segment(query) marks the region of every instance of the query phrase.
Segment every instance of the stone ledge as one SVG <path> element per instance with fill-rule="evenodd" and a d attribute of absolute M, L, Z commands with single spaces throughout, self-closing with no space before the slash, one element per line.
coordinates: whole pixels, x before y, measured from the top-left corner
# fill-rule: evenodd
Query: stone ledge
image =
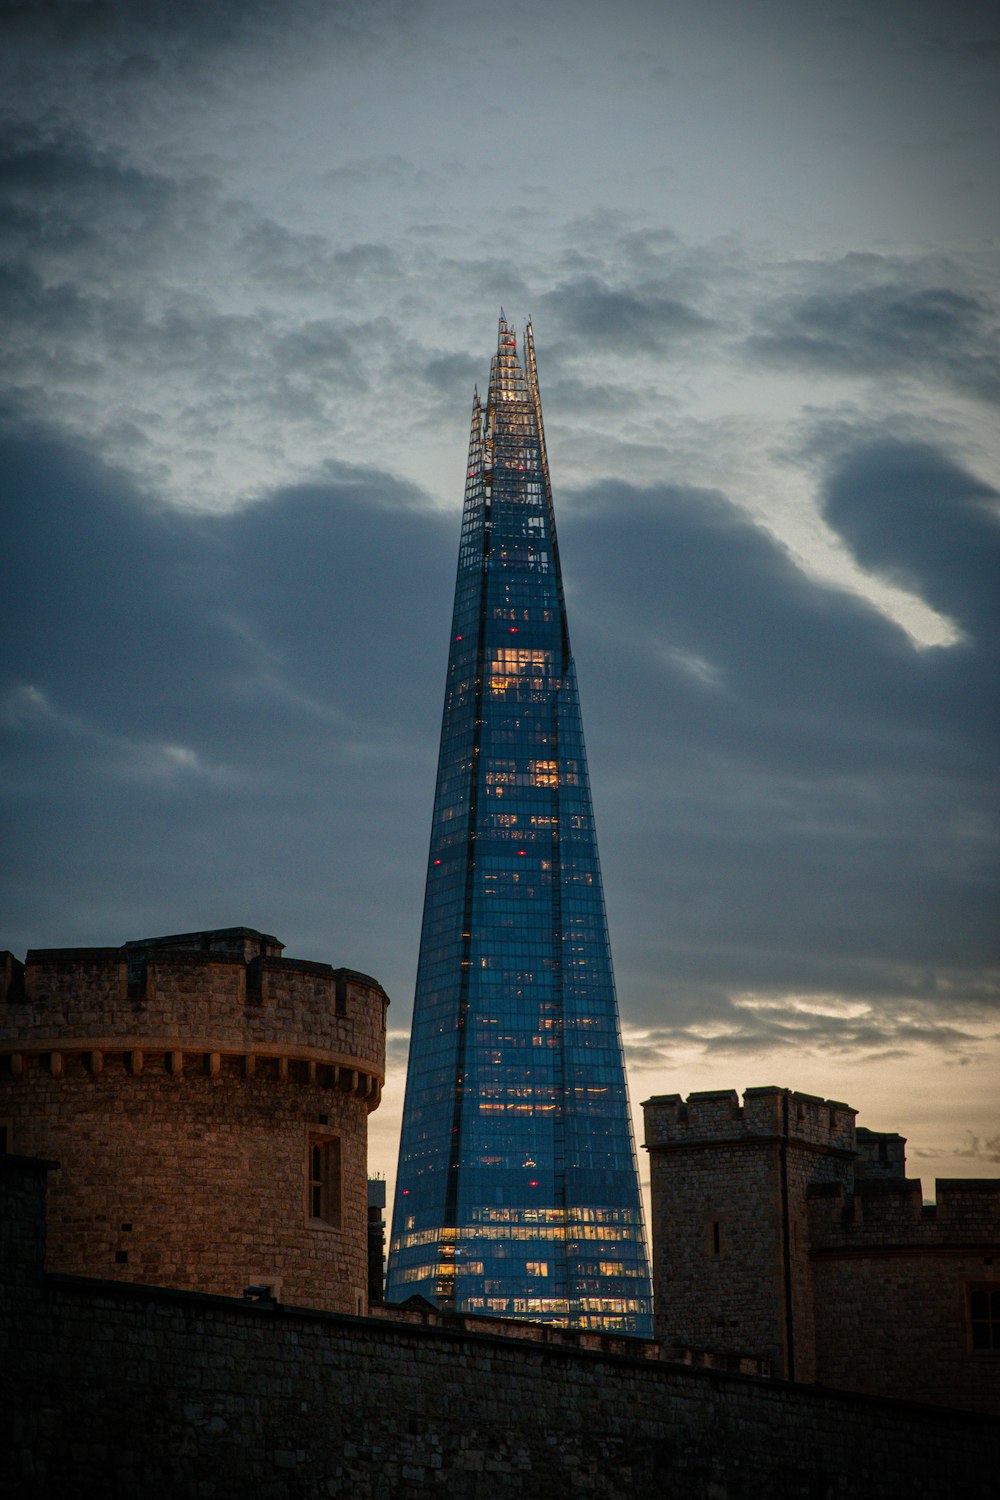
<path fill-rule="evenodd" d="M 130 1076 L 149 1076 L 145 1063 L 152 1057 L 164 1057 L 163 1076 L 190 1081 L 194 1075 L 183 1072 L 183 1059 L 237 1058 L 243 1062 L 246 1077 L 252 1077 L 258 1062 L 305 1063 L 315 1069 L 304 1081 L 355 1093 L 365 1099 L 379 1094 L 384 1082 L 384 1075 L 372 1070 L 370 1064 L 353 1056 L 312 1047 L 258 1048 L 237 1049 L 230 1044 L 204 1039 L 194 1046 L 187 1040 L 136 1036 L 128 1038 L 88 1038 L 84 1041 L 59 1039 L 57 1048 L 48 1042 L 4 1047 L 0 1052 L 0 1064 L 6 1065 L 8 1076 L 17 1079 L 24 1077 L 24 1060 L 29 1059 L 50 1059 L 50 1070 L 55 1077 L 65 1078 L 65 1061 L 71 1057 L 75 1060 L 120 1056 L 126 1059 L 126 1073 Z M 84 1063 L 88 1072 L 101 1072 L 101 1066 Z M 325 1084 L 319 1069 L 330 1070 L 332 1076 Z M 351 1074 L 351 1082 L 345 1086 L 344 1078 Z M 58 1069 L 53 1067 L 51 1059 L 58 1059 Z M 128 1060 L 139 1057 L 139 1066 Z"/>

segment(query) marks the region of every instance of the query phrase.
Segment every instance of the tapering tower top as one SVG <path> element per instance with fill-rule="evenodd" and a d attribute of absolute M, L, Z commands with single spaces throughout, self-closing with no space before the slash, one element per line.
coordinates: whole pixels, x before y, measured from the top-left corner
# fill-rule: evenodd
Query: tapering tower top
<path fill-rule="evenodd" d="M 530 322 L 519 359 L 514 332 L 502 311 L 485 406 L 474 398 L 462 525 L 389 1268 L 389 1300 L 420 1294 L 447 1307 L 642 1335 L 651 1328 L 648 1268 L 575 671 L 569 639 Z"/>

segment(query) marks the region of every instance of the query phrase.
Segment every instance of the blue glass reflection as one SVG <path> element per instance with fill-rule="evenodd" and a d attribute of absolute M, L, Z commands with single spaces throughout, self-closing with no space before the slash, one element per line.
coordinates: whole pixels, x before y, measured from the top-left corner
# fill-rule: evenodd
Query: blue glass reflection
<path fill-rule="evenodd" d="M 575 671 L 569 641 L 529 326 L 522 367 L 510 327 L 502 318 L 486 406 L 474 401 L 466 488 L 387 1285 L 389 1301 L 418 1294 L 451 1309 L 650 1336 L 652 1299 Z"/>

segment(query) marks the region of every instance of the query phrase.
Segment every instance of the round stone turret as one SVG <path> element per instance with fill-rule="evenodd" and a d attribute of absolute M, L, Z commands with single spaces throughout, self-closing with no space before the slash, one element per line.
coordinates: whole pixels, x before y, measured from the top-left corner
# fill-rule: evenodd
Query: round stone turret
<path fill-rule="evenodd" d="M 48 1270 L 237 1295 L 254 1286 L 283 1301 L 357 1314 L 367 1308 L 367 1115 L 379 1102 L 384 1078 L 386 995 L 377 981 L 350 969 L 284 958 L 278 940 L 249 928 L 234 928 L 129 942 L 120 948 L 29 950 L 23 967 L 11 954 L 0 955 L 0 1125 L 9 1151 L 58 1160 L 50 1185 Z"/>

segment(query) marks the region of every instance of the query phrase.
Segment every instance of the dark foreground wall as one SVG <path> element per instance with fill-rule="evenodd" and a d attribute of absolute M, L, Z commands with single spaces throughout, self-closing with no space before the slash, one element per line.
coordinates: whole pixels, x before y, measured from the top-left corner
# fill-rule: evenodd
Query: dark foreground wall
<path fill-rule="evenodd" d="M 348 1495 L 354 1500 L 444 1500 L 647 1496 L 665 1500 L 803 1500 L 920 1500 L 983 1495 L 984 1475 L 996 1474 L 1000 1453 L 996 1425 L 971 1414 L 833 1393 L 524 1340 L 236 1302 L 199 1294 L 46 1276 L 41 1269 L 44 1172 L 35 1164 L 8 1160 L 0 1174 L 6 1200 L 0 1207 L 3 1268 L 0 1434 L 0 1493 L 12 1497 L 181 1497 L 292 1500 Z"/>

